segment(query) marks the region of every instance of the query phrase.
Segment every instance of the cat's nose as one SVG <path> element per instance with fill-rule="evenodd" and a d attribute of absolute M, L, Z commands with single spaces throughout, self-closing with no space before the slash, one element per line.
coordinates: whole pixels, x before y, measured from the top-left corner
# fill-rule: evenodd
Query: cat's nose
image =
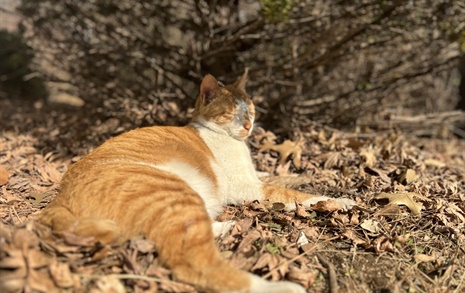
<path fill-rule="evenodd" d="M 249 121 L 245 121 L 243 127 L 248 131 L 251 129 L 252 125 L 253 124 Z"/>

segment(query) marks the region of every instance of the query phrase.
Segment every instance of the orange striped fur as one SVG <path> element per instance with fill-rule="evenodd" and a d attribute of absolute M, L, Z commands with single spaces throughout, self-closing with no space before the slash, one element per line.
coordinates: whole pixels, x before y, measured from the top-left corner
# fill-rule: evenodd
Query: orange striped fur
<path fill-rule="evenodd" d="M 134 130 L 109 140 L 72 166 L 64 176 L 59 193 L 52 203 L 43 210 L 40 221 L 49 226 L 57 233 L 71 232 L 84 236 L 90 236 L 103 243 L 116 243 L 138 235 L 143 235 L 155 243 L 161 261 L 171 268 L 176 279 L 192 284 L 203 292 L 306 292 L 301 286 L 288 282 L 269 282 L 251 274 L 237 269 L 221 258 L 218 250 L 215 246 L 212 222 L 222 210 L 222 204 L 241 204 L 245 201 L 269 199 L 273 201 L 286 203 L 289 209 L 295 208 L 296 198 L 306 206 L 327 198 L 263 184 L 256 175 L 245 140 L 251 133 L 254 120 L 254 107 L 244 88 L 247 77 L 247 70 L 235 84 L 221 87 L 213 76 L 207 75 L 202 82 L 191 125 L 183 127 L 149 127 Z M 340 200 L 343 205 L 350 207 L 352 202 Z"/>

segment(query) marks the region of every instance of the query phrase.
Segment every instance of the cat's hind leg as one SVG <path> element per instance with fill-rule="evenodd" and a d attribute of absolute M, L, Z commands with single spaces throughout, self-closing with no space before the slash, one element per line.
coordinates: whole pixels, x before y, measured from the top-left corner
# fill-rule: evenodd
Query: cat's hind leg
<path fill-rule="evenodd" d="M 39 219 L 39 222 L 50 227 L 55 234 L 61 235 L 68 232 L 73 233 L 79 236 L 88 237 L 92 237 L 94 240 L 104 244 L 114 243 L 120 240 L 121 232 L 120 228 L 115 221 L 107 219 L 100 219 L 88 217 L 81 218 L 76 216 L 66 207 L 56 203 L 52 203 L 43 210 Z"/>

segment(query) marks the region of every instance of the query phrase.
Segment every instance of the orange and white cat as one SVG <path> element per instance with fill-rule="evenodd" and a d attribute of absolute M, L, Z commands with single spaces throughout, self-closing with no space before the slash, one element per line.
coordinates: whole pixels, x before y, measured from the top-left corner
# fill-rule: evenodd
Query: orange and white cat
<path fill-rule="evenodd" d="M 52 203 L 43 210 L 40 221 L 49 226 L 57 233 L 70 232 L 84 236 L 91 236 L 103 243 L 119 242 L 138 235 L 143 235 L 155 243 L 161 261 L 169 267 L 177 280 L 192 284 L 201 291 L 214 292 L 305 292 L 305 288 L 290 282 L 270 282 L 252 274 L 235 268 L 222 258 L 215 244 L 214 235 L 221 233 L 223 226 L 231 226 L 230 222 L 213 222 L 222 211 L 222 205 L 233 204 L 240 205 L 247 201 L 262 200 L 285 203 L 288 209 L 295 209 L 295 199 L 307 206 L 330 198 L 264 184 L 258 179 L 245 140 L 251 133 L 254 121 L 254 105 L 244 89 L 247 76 L 247 71 L 233 84 L 221 87 L 213 76 L 207 75 L 202 81 L 191 124 L 183 127 L 149 127 L 134 130 L 110 139 L 72 166 L 64 176 L 59 193 Z M 350 199 L 334 199 L 346 210 L 355 204 Z"/>

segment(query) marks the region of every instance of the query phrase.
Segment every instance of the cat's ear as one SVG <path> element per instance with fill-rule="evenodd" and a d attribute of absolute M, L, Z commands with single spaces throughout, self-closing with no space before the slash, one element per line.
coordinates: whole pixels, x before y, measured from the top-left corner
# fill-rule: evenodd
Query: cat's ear
<path fill-rule="evenodd" d="M 250 70 L 246 67 L 243 74 L 242 75 L 233 85 L 237 88 L 245 92 L 245 85 L 247 81 L 248 77 L 248 71 Z"/>
<path fill-rule="evenodd" d="M 206 75 L 202 81 L 200 88 L 200 97 L 205 104 L 210 103 L 214 96 L 214 92 L 219 88 L 218 82 L 212 75 L 208 74 L 209 75 Z"/>

